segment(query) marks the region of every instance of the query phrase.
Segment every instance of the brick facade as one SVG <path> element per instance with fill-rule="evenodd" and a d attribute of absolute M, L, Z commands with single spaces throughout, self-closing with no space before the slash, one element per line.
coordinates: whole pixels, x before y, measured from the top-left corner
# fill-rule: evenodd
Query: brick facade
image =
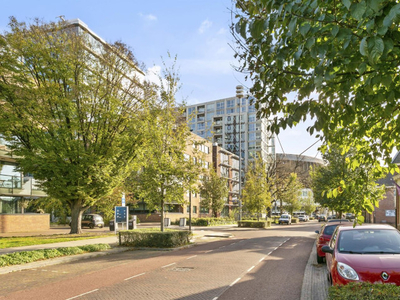
<path fill-rule="evenodd" d="M 395 195 L 396 191 L 395 187 L 391 186 L 387 186 L 386 191 L 385 198 L 379 202 L 379 207 L 375 208 L 373 221 L 375 222 L 373 223 L 381 223 L 395 225 L 395 216 L 386 216 L 386 212 L 389 211 L 394 211 L 395 209 Z"/>
<path fill-rule="evenodd" d="M 13 232 L 30 232 L 41 231 L 50 229 L 50 214 L 33 214 L 28 213 L 24 214 L 0 214 L 0 233 Z"/>

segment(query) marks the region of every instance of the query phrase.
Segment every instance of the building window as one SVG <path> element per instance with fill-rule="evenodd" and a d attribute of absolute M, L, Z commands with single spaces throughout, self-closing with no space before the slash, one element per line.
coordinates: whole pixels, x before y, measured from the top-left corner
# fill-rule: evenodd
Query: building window
<path fill-rule="evenodd" d="M 226 107 L 229 108 L 233 108 L 234 106 L 234 102 L 236 101 L 232 100 L 227 100 L 227 104 Z"/>
<path fill-rule="evenodd" d="M 217 102 L 217 110 L 222 109 L 226 108 L 225 107 L 225 103 L 223 101 L 221 102 Z"/>
<path fill-rule="evenodd" d="M 197 213 L 197 206 L 193 206 L 193 213 Z"/>
<path fill-rule="evenodd" d="M 197 130 L 204 130 L 205 128 L 205 123 L 198 123 L 197 126 Z"/>

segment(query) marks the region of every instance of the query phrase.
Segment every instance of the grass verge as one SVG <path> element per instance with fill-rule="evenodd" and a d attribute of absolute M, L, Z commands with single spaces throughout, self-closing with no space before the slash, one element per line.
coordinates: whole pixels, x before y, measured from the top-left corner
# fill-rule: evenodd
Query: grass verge
<path fill-rule="evenodd" d="M 54 258 L 58 257 L 67 256 L 86 253 L 91 252 L 96 252 L 105 250 L 111 247 L 107 244 L 96 244 L 92 245 L 89 245 L 73 247 L 63 247 L 52 249 L 48 249 L 29 251 L 16 252 L 8 254 L 0 255 L 0 267 L 23 264 L 32 262 Z"/>
<path fill-rule="evenodd" d="M 73 235 L 68 235 L 64 234 L 56 235 L 41 236 L 21 237 L 0 237 L 0 249 L 26 246 L 46 244 L 63 242 L 81 240 L 86 239 L 90 239 L 106 237 L 115 235 L 114 233 L 98 235 L 100 234 L 83 233 L 85 234 Z"/>

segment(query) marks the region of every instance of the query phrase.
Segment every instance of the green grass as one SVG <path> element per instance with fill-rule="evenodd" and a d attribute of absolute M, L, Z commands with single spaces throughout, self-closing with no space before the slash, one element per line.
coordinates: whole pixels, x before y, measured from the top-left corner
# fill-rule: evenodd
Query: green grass
<path fill-rule="evenodd" d="M 114 233 L 104 234 L 92 234 L 84 233 L 86 234 L 72 235 L 63 234 L 57 235 L 38 236 L 22 237 L 0 237 L 0 249 L 16 247 L 36 245 L 55 243 L 88 239 L 101 238 L 115 235 Z"/>

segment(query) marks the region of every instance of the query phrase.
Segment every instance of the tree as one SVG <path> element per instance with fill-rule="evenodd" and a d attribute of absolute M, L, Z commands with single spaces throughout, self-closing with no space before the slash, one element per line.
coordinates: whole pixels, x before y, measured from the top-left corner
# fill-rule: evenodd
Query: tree
<path fill-rule="evenodd" d="M 140 83 L 135 74 L 140 73 L 133 62 L 128 59 L 130 50 L 120 44 L 115 47 L 90 38 L 87 34 L 69 27 L 67 23 L 61 21 L 57 23 L 44 23 L 37 20 L 30 26 L 11 18 L 9 31 L 0 37 L 0 132 L 9 143 L 21 170 L 25 173 L 31 173 L 39 180 L 44 191 L 51 197 L 59 200 L 71 209 L 71 233 L 81 233 L 81 215 L 89 207 L 95 205 L 100 198 L 110 193 L 135 168 L 135 159 L 138 149 L 145 146 L 143 131 L 143 117 L 147 116 L 145 112 L 145 97 L 146 85 Z"/>
<path fill-rule="evenodd" d="M 283 203 L 283 208 L 291 214 L 295 211 L 300 209 L 301 207 L 300 196 L 301 189 L 303 188 L 300 182 L 298 181 L 296 173 L 291 173 L 289 178 L 287 178 L 287 189 L 283 191 L 280 195 L 280 198 Z"/>
<path fill-rule="evenodd" d="M 218 217 L 227 202 L 229 194 L 228 181 L 224 178 L 219 176 L 213 168 L 210 168 L 209 174 L 203 175 L 200 186 L 201 206 L 208 209 L 211 209 L 214 217 Z"/>
<path fill-rule="evenodd" d="M 156 87 L 157 93 L 150 97 L 149 106 L 149 115 L 154 117 L 146 119 L 146 131 L 144 134 L 147 140 L 151 141 L 143 151 L 141 157 L 142 169 L 133 175 L 133 179 L 130 179 L 132 191 L 137 194 L 140 199 L 143 199 L 150 211 L 156 210 L 161 212 L 161 231 L 164 231 L 164 212 L 166 204 L 177 205 L 181 205 L 185 203 L 184 195 L 186 191 L 192 190 L 198 181 L 202 168 L 200 160 L 201 155 L 197 149 L 197 143 L 192 135 L 186 122 L 182 117 L 184 109 L 184 107 L 175 105 L 175 95 L 179 87 L 179 78 L 175 70 L 175 64 L 170 68 L 166 68 L 162 78 L 160 78 L 160 86 Z M 185 156 L 185 152 L 188 147 L 194 147 L 194 157 Z"/>
<path fill-rule="evenodd" d="M 315 210 L 317 206 L 316 205 L 314 201 L 313 196 L 311 190 L 308 190 L 307 192 L 307 196 L 303 198 L 302 198 L 301 202 L 302 210 L 304 210 L 307 215 L 311 215 Z"/>
<path fill-rule="evenodd" d="M 374 164 L 376 170 L 381 171 L 377 158 L 383 157 L 388 164 L 391 160 L 391 154 L 394 147 L 400 144 L 399 102 L 400 94 L 398 74 L 400 49 L 398 23 L 400 19 L 400 5 L 397 1 L 369 0 L 351 1 L 347 0 L 339 1 L 303 1 L 237 0 L 236 5 L 236 20 L 232 30 L 237 42 L 236 55 L 241 61 L 240 70 L 248 72 L 248 76 L 254 84 L 250 90 L 257 99 L 256 105 L 262 116 L 273 118 L 272 130 L 278 133 L 280 129 L 293 126 L 309 117 L 313 118 L 313 124 L 307 129 L 310 134 L 317 132 L 326 145 L 341 145 L 345 151 L 351 148 L 358 148 L 356 156 L 349 158 L 349 162 Z"/>
<path fill-rule="evenodd" d="M 256 213 L 259 221 L 260 215 L 264 212 L 266 212 L 267 208 L 271 206 L 271 183 L 267 181 L 267 171 L 266 166 L 261 157 L 257 157 L 254 161 L 250 163 L 247 171 L 245 175 L 245 184 L 242 193 L 242 198 L 244 209 L 251 213 Z"/>
<path fill-rule="evenodd" d="M 335 211 L 341 216 L 345 212 L 355 212 L 359 222 L 362 223 L 363 219 L 361 213 L 364 208 L 369 214 L 374 210 L 374 206 L 378 207 L 379 201 L 384 198 L 385 189 L 383 185 L 379 187 L 376 181 L 380 178 L 372 170 L 373 166 L 365 165 L 361 165 L 354 169 L 348 167 L 345 161 L 354 156 L 355 150 L 350 151 L 342 154 L 340 150 L 336 148 L 330 148 L 328 152 L 322 156 L 328 165 L 318 167 L 311 173 L 314 196 L 317 202 L 323 206 Z M 350 186 L 346 186 L 348 182 L 354 183 Z"/>

